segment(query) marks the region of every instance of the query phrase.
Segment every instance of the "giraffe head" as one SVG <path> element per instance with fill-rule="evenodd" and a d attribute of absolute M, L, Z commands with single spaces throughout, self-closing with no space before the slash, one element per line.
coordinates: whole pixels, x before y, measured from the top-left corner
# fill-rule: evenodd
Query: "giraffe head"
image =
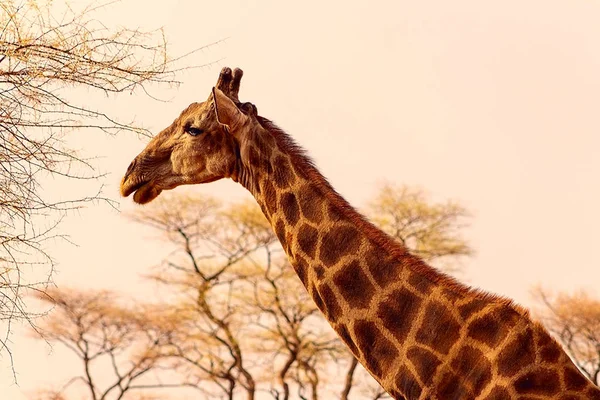
<path fill-rule="evenodd" d="M 250 103 L 240 104 L 238 98 L 239 87 L 243 72 L 239 69 L 222 68 L 216 87 L 212 91 L 207 100 L 201 103 L 193 103 L 185 109 L 173 123 L 153 138 L 146 147 L 130 164 L 121 182 L 121 195 L 127 196 L 134 192 L 134 201 L 141 204 L 148 203 L 154 199 L 164 190 L 172 189 L 180 185 L 206 183 L 228 177 L 236 178 L 240 152 L 239 144 L 245 134 L 260 126 L 256 118 L 256 108 Z"/>

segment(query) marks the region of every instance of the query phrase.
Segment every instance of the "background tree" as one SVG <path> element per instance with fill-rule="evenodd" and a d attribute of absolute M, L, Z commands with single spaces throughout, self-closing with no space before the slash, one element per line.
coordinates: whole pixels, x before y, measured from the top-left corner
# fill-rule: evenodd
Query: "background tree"
<path fill-rule="evenodd" d="M 336 363 L 341 358 L 346 357 L 347 352 L 344 345 L 325 321 L 285 257 L 274 257 L 270 254 L 260 263 L 254 263 L 254 274 L 248 273 L 247 279 L 252 287 L 246 292 L 249 311 L 255 318 L 254 323 L 258 328 L 258 338 L 261 345 L 254 350 L 264 360 L 269 360 L 267 380 L 270 394 L 277 400 L 288 400 L 292 394 L 292 390 L 296 391 L 299 397 L 315 399 L 319 398 L 319 387 L 329 383 L 325 376 L 325 369 Z"/>
<path fill-rule="evenodd" d="M 472 256 L 473 250 L 461 234 L 461 230 L 467 227 L 470 213 L 457 201 L 432 202 L 428 193 L 422 189 L 408 186 L 385 183 L 380 188 L 374 199 L 367 204 L 364 212 L 376 225 L 403 244 L 411 252 L 431 264 L 447 272 L 458 272 L 460 258 Z M 350 361 L 340 398 L 347 400 L 353 387 L 357 385 L 362 396 L 369 399 L 376 400 L 389 397 L 349 352 Z"/>
<path fill-rule="evenodd" d="M 45 339 L 54 343 L 59 343 L 69 349 L 82 362 L 82 374 L 71 379 L 58 390 L 48 391 L 44 394 L 45 398 L 68 398 L 67 393 L 77 387 L 83 388 L 87 393 L 86 397 L 95 400 L 102 400 L 141 397 L 139 392 L 133 397 L 128 396 L 132 392 L 151 389 L 186 386 L 185 382 L 180 381 L 171 383 L 156 382 L 149 378 L 150 373 L 164 367 L 167 356 L 163 354 L 164 347 L 175 333 L 174 319 L 168 316 L 168 310 L 149 305 L 136 304 L 135 309 L 119 304 L 114 293 L 106 291 L 91 292 L 51 289 L 44 293 L 36 291 L 36 298 L 49 303 L 54 307 L 52 314 L 41 321 L 39 327 Z"/>
<path fill-rule="evenodd" d="M 255 365 L 258 361 L 249 356 L 254 335 L 250 314 L 240 296 L 245 290 L 246 263 L 250 263 L 260 249 L 268 249 L 277 240 L 259 208 L 239 203 L 225 209 L 214 200 L 197 196 L 180 196 L 166 194 L 155 202 L 132 215 L 134 220 L 157 229 L 173 246 L 175 250 L 164 262 L 158 272 L 149 277 L 163 284 L 173 293 L 176 300 L 174 304 L 181 319 L 179 333 L 171 343 L 171 355 L 180 361 L 177 366 L 180 372 L 203 383 L 207 398 L 222 398 L 233 399 L 236 394 L 243 391 L 248 399 L 254 399 L 257 389 Z"/>
<path fill-rule="evenodd" d="M 119 122 L 108 114 L 91 107 L 90 100 L 99 94 L 109 98 L 122 93 L 147 93 L 151 84 L 176 84 L 175 75 L 180 69 L 176 62 L 182 58 L 168 58 L 166 44 L 161 31 L 147 32 L 123 28 L 110 31 L 93 16 L 101 6 L 89 7 L 77 12 L 67 6 L 44 0 L 19 2 L 0 0 L 0 318 L 9 333 L 12 319 L 30 320 L 32 316 L 23 300 L 24 288 L 43 290 L 51 279 L 54 262 L 52 256 L 46 250 L 46 244 L 50 239 L 63 236 L 55 229 L 67 211 L 102 198 L 100 189 L 82 197 L 53 199 L 43 190 L 41 178 L 52 177 L 57 180 L 94 180 L 101 177 L 91 161 L 80 157 L 67 141 L 69 135 L 82 128 L 98 130 L 110 134 L 125 130 L 141 133 L 145 131 L 128 123 Z M 33 279 L 22 272 L 25 265 L 37 266 Z M 77 101 L 71 93 L 85 88 L 85 99 Z M 0 350 L 10 353 L 5 336 L 0 338 Z"/>
<path fill-rule="evenodd" d="M 386 182 L 380 189 L 374 200 L 369 203 L 365 211 L 372 221 L 382 229 L 405 245 L 412 253 L 417 255 L 424 260 L 447 271 L 457 270 L 456 262 L 463 257 L 472 255 L 473 251 L 461 234 L 461 230 L 466 227 L 470 214 L 462 205 L 454 201 L 439 202 L 435 203 L 430 200 L 428 193 L 421 189 L 402 185 L 394 185 Z"/>
<path fill-rule="evenodd" d="M 267 221 L 254 203 L 235 204 L 228 207 L 219 206 L 217 201 L 199 197 L 173 195 L 162 197 L 133 215 L 134 220 L 159 229 L 185 259 L 179 259 L 176 252 L 165 261 L 162 273 L 153 277 L 175 288 L 178 293 L 185 293 L 181 286 L 192 288 L 187 305 L 197 312 L 196 322 L 206 315 L 217 328 L 206 325 L 203 329 L 204 334 L 213 333 L 228 326 L 237 326 L 236 349 L 246 359 L 261 360 L 244 367 L 256 387 L 265 390 L 278 400 L 290 399 L 294 392 L 300 398 L 336 397 L 347 400 L 354 387 L 358 387 L 356 393 L 374 399 L 386 397 L 381 389 L 348 351 L 325 321 L 288 263 Z M 458 234 L 469 214 L 458 203 L 429 204 L 425 192 L 415 189 L 385 185 L 369 208 L 371 214 L 377 213 L 375 220 L 413 251 L 429 261 L 470 255 L 473 251 Z M 228 373 L 234 370 L 235 360 L 214 362 L 214 354 L 232 354 L 231 349 L 226 353 L 209 350 L 205 341 L 197 355 L 197 359 L 212 353 L 211 369 L 216 365 L 229 365 Z M 216 376 L 229 378 L 230 388 L 238 377 L 223 373 L 221 368 Z M 227 397 L 232 398 L 234 392 L 229 390 Z M 248 383 L 238 382 L 243 388 Z M 332 377 L 331 371 L 339 371 Z M 188 345 L 193 342 L 182 340 Z"/>
<path fill-rule="evenodd" d="M 594 298 L 587 293 L 582 291 L 571 294 L 563 293 L 554 294 L 541 288 L 535 288 L 534 295 L 541 308 L 538 314 L 547 328 L 565 348 L 569 355 L 581 371 L 596 385 L 600 385 L 600 300 Z"/>
<path fill-rule="evenodd" d="M 145 307 L 138 307 L 140 311 L 126 318 L 110 320 L 117 324 L 122 324 L 120 344 L 127 347 L 139 340 L 142 347 L 148 346 L 148 333 L 159 339 L 148 360 L 154 368 L 167 367 L 178 374 L 177 384 L 192 386 L 207 399 L 232 399 L 242 397 L 253 400 L 260 391 L 277 400 L 337 398 L 345 400 L 358 397 L 376 400 L 388 396 L 348 351 L 319 311 L 289 264 L 267 220 L 254 202 L 245 202 L 226 205 L 205 196 L 168 192 L 146 207 L 136 209 L 129 217 L 137 222 L 153 228 L 172 251 L 148 278 L 159 283 L 165 299 L 161 307 L 155 305 L 151 316 Z M 441 210 L 430 211 L 422 199 L 418 213 L 411 214 L 411 219 L 400 232 L 428 232 L 436 237 L 437 243 L 447 244 L 452 241 L 444 236 L 453 231 L 452 217 L 443 218 Z M 464 255 L 471 254 L 467 244 L 458 239 L 452 245 L 438 251 L 431 245 L 428 258 L 434 261 L 436 255 L 450 256 L 449 252 Z M 404 207 L 415 199 L 415 190 L 394 190 L 387 188 L 388 204 L 400 204 Z M 65 325 L 61 314 L 48 317 L 54 341 L 66 335 L 57 329 Z M 418 233 L 418 241 L 405 240 L 405 243 L 435 243 L 424 233 Z M 402 215 L 404 209 L 396 210 L 388 206 L 389 215 Z M 95 314 L 88 311 L 78 318 L 92 318 L 96 324 Z M 80 337 L 71 333 L 66 342 L 76 342 Z M 409 199 L 397 198 L 404 193 L 410 193 Z M 87 377 L 84 367 L 83 382 L 92 382 Z M 91 358 L 79 351 L 80 359 Z M 146 385 L 159 385 L 161 382 L 146 382 Z M 95 339 L 94 343 L 102 343 L 104 339 Z"/>

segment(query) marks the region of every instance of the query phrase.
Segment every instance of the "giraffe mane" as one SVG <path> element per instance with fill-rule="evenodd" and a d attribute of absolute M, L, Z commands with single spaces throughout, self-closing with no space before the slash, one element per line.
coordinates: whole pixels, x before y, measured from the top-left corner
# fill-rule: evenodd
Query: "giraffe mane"
<path fill-rule="evenodd" d="M 439 284 L 459 295 L 471 295 L 478 299 L 492 303 L 499 303 L 512 308 L 520 314 L 525 316 L 529 316 L 529 311 L 510 299 L 475 288 L 471 287 L 436 269 L 427 264 L 417 256 L 409 253 L 409 257 L 407 257 L 408 250 L 398 241 L 376 226 L 344 199 L 318 170 L 313 160 L 307 153 L 292 137 L 270 120 L 261 116 L 257 116 L 258 123 L 275 138 L 277 145 L 289 155 L 293 162 L 294 168 L 300 173 L 304 174 L 341 213 L 348 218 L 377 245 L 381 247 L 395 258 L 409 260 L 408 267 L 433 283 Z"/>

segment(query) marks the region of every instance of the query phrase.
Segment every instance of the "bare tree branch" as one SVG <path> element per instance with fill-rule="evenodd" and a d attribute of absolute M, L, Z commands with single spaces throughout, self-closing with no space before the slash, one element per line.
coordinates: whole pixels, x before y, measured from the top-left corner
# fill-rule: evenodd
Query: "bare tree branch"
<path fill-rule="evenodd" d="M 113 135 L 121 131 L 129 131 L 148 136 L 146 129 L 122 121 L 89 105 L 90 96 L 102 96 L 109 101 L 124 93 L 140 93 L 151 96 L 148 90 L 157 85 L 177 86 L 177 72 L 200 66 L 180 66 L 186 57 L 201 49 L 196 49 L 179 57 L 169 58 L 164 33 L 160 30 L 148 32 L 123 28 L 110 31 L 93 14 L 112 3 L 93 4 L 77 12 L 63 4 L 64 12 L 56 16 L 57 6 L 51 2 L 35 1 L 24 2 L 2 1 L 0 5 L 0 322 L 6 333 L 0 338 L 0 351 L 12 356 L 8 343 L 12 322 L 18 320 L 34 326 L 35 314 L 29 311 L 23 296 L 26 291 L 44 290 L 51 284 L 55 261 L 47 249 L 47 243 L 56 239 L 68 240 L 68 236 L 58 233 L 56 229 L 66 213 L 94 203 L 103 202 L 113 205 L 111 201 L 102 196 L 101 190 L 86 196 L 54 200 L 43 189 L 42 182 L 49 177 L 60 178 L 66 182 L 76 180 L 99 180 L 104 176 L 95 170 L 94 161 L 80 157 L 67 142 L 76 131 L 95 130 Z M 72 94 L 81 89 L 86 89 L 87 100 L 76 100 Z M 24 266 L 35 267 L 35 280 L 22 273 Z"/>
<path fill-rule="evenodd" d="M 600 301 L 584 291 L 571 294 L 563 293 L 554 294 L 537 286 L 533 291 L 534 297 L 542 308 L 537 312 L 546 327 L 563 346 L 577 367 L 596 385 L 600 385 Z"/>

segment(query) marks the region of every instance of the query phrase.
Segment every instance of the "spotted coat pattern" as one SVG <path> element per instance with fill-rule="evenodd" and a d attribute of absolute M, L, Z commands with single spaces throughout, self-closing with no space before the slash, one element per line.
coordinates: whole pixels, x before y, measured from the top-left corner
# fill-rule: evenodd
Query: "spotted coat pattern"
<path fill-rule="evenodd" d="M 537 399 L 600 399 L 600 391 L 580 373 L 560 346 L 541 325 L 530 318 L 527 311 L 502 298 L 469 288 L 426 265 L 364 219 L 335 192 L 288 136 L 267 120 L 260 118 L 263 129 L 255 132 L 242 153 L 251 157 L 243 162 L 251 181 L 243 183 L 253 194 L 270 222 L 299 277 L 319 308 L 352 352 L 381 385 L 396 399 L 482 400 Z"/>

